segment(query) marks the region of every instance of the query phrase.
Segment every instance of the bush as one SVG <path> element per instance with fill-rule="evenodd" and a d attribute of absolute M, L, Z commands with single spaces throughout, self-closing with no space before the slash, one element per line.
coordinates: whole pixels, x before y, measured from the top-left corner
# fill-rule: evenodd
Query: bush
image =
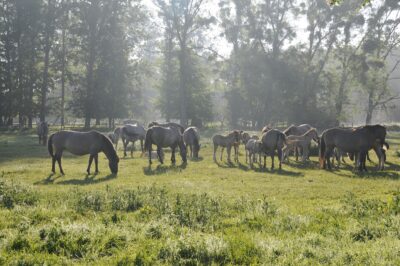
<path fill-rule="evenodd" d="M 88 193 L 80 194 L 82 193 L 77 193 L 76 198 L 77 199 L 75 205 L 77 212 L 82 213 L 88 210 L 90 210 L 98 212 L 103 210 L 105 206 L 105 198 L 103 194 L 96 192 L 92 193 Z"/>
<path fill-rule="evenodd" d="M 0 206 L 10 209 L 14 208 L 15 205 L 23 205 L 32 206 L 36 204 L 38 200 L 38 195 L 31 188 L 18 184 L 11 183 L 11 184 L 4 181 L 0 179 Z"/>

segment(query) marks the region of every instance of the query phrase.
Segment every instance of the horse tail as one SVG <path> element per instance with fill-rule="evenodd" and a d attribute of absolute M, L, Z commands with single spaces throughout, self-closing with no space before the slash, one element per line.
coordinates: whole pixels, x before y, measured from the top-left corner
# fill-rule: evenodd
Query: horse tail
<path fill-rule="evenodd" d="M 325 153 L 326 147 L 324 135 L 322 135 L 320 141 L 319 154 L 319 158 L 320 168 L 323 168 L 324 163 L 325 159 Z"/>
<path fill-rule="evenodd" d="M 152 128 L 149 128 L 146 133 L 144 146 L 144 150 L 145 152 L 150 150 L 151 148 L 152 143 L 151 139 L 152 135 L 152 130 L 153 132 Z"/>
<path fill-rule="evenodd" d="M 47 147 L 48 145 L 48 151 L 52 158 L 53 156 L 54 158 L 53 147 L 53 138 L 54 134 L 53 134 L 49 137 Z"/>
<path fill-rule="evenodd" d="M 384 149 L 389 150 L 389 144 L 386 142 L 384 142 L 383 147 Z"/>

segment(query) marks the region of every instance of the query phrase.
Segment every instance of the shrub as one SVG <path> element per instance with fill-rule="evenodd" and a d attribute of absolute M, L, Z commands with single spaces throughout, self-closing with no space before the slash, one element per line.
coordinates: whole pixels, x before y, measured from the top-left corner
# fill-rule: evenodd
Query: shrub
<path fill-rule="evenodd" d="M 23 205 L 32 206 L 36 204 L 38 200 L 38 195 L 31 188 L 18 184 L 10 183 L 0 180 L 0 206 L 10 209 L 14 208 L 15 205 Z"/>
<path fill-rule="evenodd" d="M 103 210 L 105 206 L 105 199 L 104 195 L 98 192 L 90 193 L 79 193 L 79 191 L 76 195 L 76 200 L 77 198 L 75 205 L 77 212 L 82 213 L 88 210 L 90 210 L 98 212 Z"/>

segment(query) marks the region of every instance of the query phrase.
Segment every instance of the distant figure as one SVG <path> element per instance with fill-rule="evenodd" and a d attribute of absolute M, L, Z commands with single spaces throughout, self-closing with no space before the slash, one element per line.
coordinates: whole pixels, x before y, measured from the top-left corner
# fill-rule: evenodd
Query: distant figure
<path fill-rule="evenodd" d="M 37 133 L 39 141 L 39 144 L 46 145 L 49 131 L 48 123 L 46 122 L 40 122 L 37 126 Z"/>
<path fill-rule="evenodd" d="M 200 143 L 199 145 L 200 136 L 196 127 L 190 127 L 186 129 L 183 134 L 183 139 L 185 143 L 186 147 L 186 150 L 188 150 L 188 146 L 190 149 L 190 157 L 193 158 L 198 159 L 199 157 Z"/>
<path fill-rule="evenodd" d="M 60 131 L 51 135 L 48 142 L 48 151 L 52 158 L 52 172 L 55 173 L 55 162 L 57 161 L 59 166 L 60 172 L 64 175 L 61 163 L 61 159 L 64 149 L 75 155 L 83 155 L 90 154 L 87 172 L 89 175 L 91 166 L 94 158 L 95 164 L 95 172 L 98 173 L 98 153 L 103 152 L 109 161 L 109 168 L 113 174 L 117 174 L 119 159 L 110 139 L 104 135 L 96 131 L 85 132 L 69 131 Z"/>

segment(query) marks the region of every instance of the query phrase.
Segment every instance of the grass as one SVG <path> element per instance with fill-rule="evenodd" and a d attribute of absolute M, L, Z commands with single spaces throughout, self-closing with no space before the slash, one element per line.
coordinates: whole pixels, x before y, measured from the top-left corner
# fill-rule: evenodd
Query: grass
<path fill-rule="evenodd" d="M 308 265 L 329 264 L 400 264 L 400 192 L 398 146 L 400 142 L 400 134 L 390 133 L 387 171 L 359 174 L 351 171 L 351 165 L 330 172 L 319 169 L 315 157 L 305 165 L 293 161 L 283 165 L 283 170 L 249 169 L 242 153 L 239 164 L 228 165 L 225 161 L 216 164 L 212 162 L 212 151 L 209 141 L 204 137 L 202 143 L 201 158 L 197 161 L 189 161 L 187 166 L 180 165 L 180 156 L 175 167 L 171 165 L 168 159 L 164 165 L 153 164 L 150 168 L 147 161 L 136 151 L 133 158 L 121 158 L 118 176 L 111 175 L 104 155 L 99 155 L 100 173 L 96 175 L 86 175 L 87 156 L 80 157 L 64 154 L 63 164 L 66 175 L 50 174 L 50 160 L 46 148 L 37 144 L 35 135 L 0 134 L 0 241 L 0 265 L 32 265 L 51 264 L 143 265 L 166 264 L 182 265 L 259 264 L 304 264 Z"/>

